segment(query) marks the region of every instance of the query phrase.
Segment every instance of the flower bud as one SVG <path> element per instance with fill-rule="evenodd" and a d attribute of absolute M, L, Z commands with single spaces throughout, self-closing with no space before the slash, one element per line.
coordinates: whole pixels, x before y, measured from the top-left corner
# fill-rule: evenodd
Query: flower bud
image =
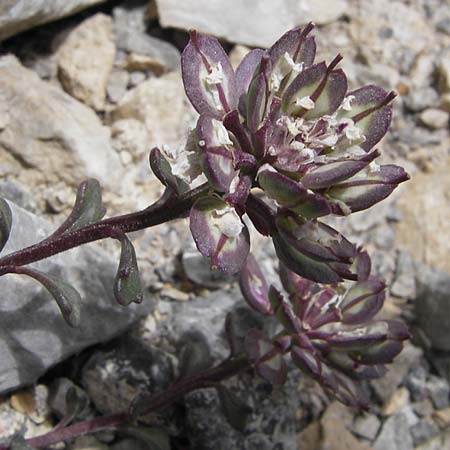
<path fill-rule="evenodd" d="M 333 203 L 333 213 L 345 215 L 362 210 L 366 209 L 377 203 L 390 195 L 399 184 L 409 179 L 408 175 L 402 167 L 394 165 L 384 165 L 382 166 L 375 166 L 373 170 L 370 166 L 364 172 L 360 172 L 353 177 L 335 185 L 326 191 L 326 195 Z"/>

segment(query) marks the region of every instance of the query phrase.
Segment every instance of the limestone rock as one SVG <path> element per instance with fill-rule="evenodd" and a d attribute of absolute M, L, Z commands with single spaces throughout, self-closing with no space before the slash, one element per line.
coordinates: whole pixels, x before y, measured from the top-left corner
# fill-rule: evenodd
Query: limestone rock
<path fill-rule="evenodd" d="M 373 447 L 374 450 L 413 450 L 413 443 L 406 416 L 402 413 L 397 414 L 392 416 L 385 422 L 381 431 Z"/>
<path fill-rule="evenodd" d="M 340 17 L 346 10 L 348 3 L 344 0 L 335 0 L 331 2 L 326 0 L 316 0 L 312 2 L 303 0 L 294 2 L 282 0 L 263 0 L 256 2 L 246 2 L 239 0 L 230 0 L 225 3 L 220 0 L 188 0 L 181 2 L 174 0 L 156 0 L 161 25 L 165 27 L 172 27 L 181 28 L 186 30 L 195 29 L 201 32 L 208 33 L 232 42 L 255 46 L 268 47 L 286 31 L 296 26 L 312 21 L 319 25 L 331 22 Z"/>
<path fill-rule="evenodd" d="M 149 135 L 148 148 L 165 144 L 170 145 L 175 145 L 186 138 L 188 128 L 192 121 L 193 114 L 188 106 L 180 75 L 176 73 L 170 73 L 158 78 L 150 78 L 126 94 L 112 113 L 112 120 L 135 118 L 145 125 Z"/>
<path fill-rule="evenodd" d="M 421 113 L 420 118 L 421 123 L 431 129 L 437 129 L 444 128 L 448 125 L 449 121 L 449 113 L 445 111 L 433 108 L 429 108 Z"/>
<path fill-rule="evenodd" d="M 117 156 L 111 148 L 109 130 L 104 127 L 93 111 L 53 85 L 40 79 L 35 73 L 23 67 L 14 56 L 8 55 L 0 58 L 0 158 L 1 164 L 10 162 L 14 166 L 19 179 L 23 178 L 24 184 L 31 185 L 27 169 L 34 170 L 38 179 L 47 182 L 63 181 L 71 185 L 78 185 L 84 178 L 91 177 L 98 178 L 102 185 L 115 186 L 120 175 L 121 166 Z"/>
<path fill-rule="evenodd" d="M 50 2 L 47 0 L 3 0 L 0 5 L 0 41 L 35 26 L 53 21 L 68 16 L 88 7 L 97 4 L 104 2 L 106 0 L 53 0 Z"/>
<path fill-rule="evenodd" d="M 413 259 L 440 270 L 450 273 L 450 229 L 449 225 L 450 209 L 450 158 L 444 163 L 429 173 L 416 173 L 410 182 L 406 183 L 403 191 L 399 197 L 398 205 L 404 219 L 397 225 L 397 238 L 398 246 L 412 254 Z"/>
<path fill-rule="evenodd" d="M 104 110 L 108 77 L 114 63 L 115 47 L 112 29 L 112 20 L 109 16 L 99 13 L 87 19 L 70 32 L 58 51 L 58 72 L 59 78 L 65 90 L 74 97 L 97 110 Z"/>
<path fill-rule="evenodd" d="M 32 265 L 41 272 L 50 273 L 71 284 L 80 292 L 83 300 L 80 327 L 71 329 L 63 319 L 55 302 L 45 289 L 28 277 L 13 275 L 6 275 L 0 278 L 0 290 L 2 297 L 0 310 L 0 393 L 33 383 L 50 367 L 88 346 L 105 341 L 122 332 L 141 316 L 153 307 L 149 297 L 142 304 L 124 308 L 115 302 L 112 291 L 113 280 L 117 269 L 117 262 L 103 250 L 93 245 L 72 250 Z M 13 225 L 10 237 L 2 253 L 7 254 L 39 241 L 47 236 L 52 228 L 47 222 L 11 203 L 13 215 Z"/>

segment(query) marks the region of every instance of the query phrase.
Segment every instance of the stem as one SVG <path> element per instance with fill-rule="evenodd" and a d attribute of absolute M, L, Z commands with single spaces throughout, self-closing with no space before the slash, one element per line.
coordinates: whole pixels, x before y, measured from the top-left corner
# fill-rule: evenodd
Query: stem
<path fill-rule="evenodd" d="M 139 212 L 109 218 L 83 227 L 74 231 L 45 239 L 40 242 L 0 258 L 0 276 L 12 271 L 12 267 L 23 266 L 41 260 L 83 244 L 110 237 L 116 236 L 118 231 L 125 233 L 136 231 L 158 225 L 180 217 L 189 210 L 197 198 L 205 194 L 208 190 L 208 185 L 204 184 L 190 191 L 179 197 L 171 197 L 164 201 L 160 201 Z"/>
<path fill-rule="evenodd" d="M 168 406 L 191 391 L 202 388 L 212 387 L 217 383 L 252 367 L 246 356 L 242 355 L 236 357 L 227 359 L 218 365 L 212 368 L 180 380 L 171 385 L 166 391 L 152 395 L 147 395 L 140 398 L 134 408 L 139 415 L 144 415 L 154 411 Z M 113 428 L 132 420 L 132 415 L 127 411 L 95 418 L 74 424 L 63 428 L 59 428 L 40 436 L 28 439 L 24 442 L 32 447 L 37 449 L 46 447 L 54 443 L 64 441 L 90 433 Z M 0 450 L 10 450 L 10 445 L 0 445 Z"/>

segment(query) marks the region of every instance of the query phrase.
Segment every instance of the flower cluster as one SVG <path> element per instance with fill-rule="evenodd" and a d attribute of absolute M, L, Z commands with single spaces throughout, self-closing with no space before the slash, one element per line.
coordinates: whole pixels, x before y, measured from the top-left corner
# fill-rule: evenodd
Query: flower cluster
<path fill-rule="evenodd" d="M 377 165 L 374 161 L 380 153 L 373 149 L 389 128 L 392 111 L 390 103 L 395 96 L 372 84 L 347 93 L 347 80 L 343 71 L 336 68 L 342 56 L 337 56 L 330 64 L 314 62 L 316 47 L 314 38 L 309 36 L 312 24 L 303 29 L 295 29 L 286 33 L 268 50 L 251 50 L 234 72 L 227 55 L 216 39 L 192 32 L 190 40 L 182 55 L 182 74 L 187 96 L 200 115 L 196 128 L 192 132 L 182 152 L 171 152 L 153 149 L 150 159 L 153 170 L 164 184 L 179 195 L 206 177 L 211 187 L 211 195 L 202 198 L 193 206 L 190 217 L 192 234 L 201 253 L 210 258 L 212 266 L 228 273 L 236 273 L 245 262 L 249 249 L 249 234 L 242 218 L 245 212 L 259 231 L 272 236 L 278 256 L 292 271 L 318 282 L 332 283 L 348 278 L 356 278 L 351 265 L 356 256 L 356 249 L 332 229 L 318 222 L 317 218 L 332 214 L 345 215 L 368 208 L 388 196 L 400 182 L 409 178 L 402 168 L 394 165 Z M 261 188 L 266 197 L 263 201 L 252 193 L 253 188 Z"/>
<path fill-rule="evenodd" d="M 360 381 L 381 377 L 386 371 L 385 367 L 403 348 L 403 341 L 409 337 L 408 330 L 402 322 L 391 320 L 373 321 L 374 317 L 382 307 L 385 299 L 385 286 L 382 280 L 370 275 L 370 259 L 363 251 L 358 266 L 359 280 L 346 287 L 325 287 L 297 275 L 281 264 L 280 275 L 283 286 L 288 296 L 288 300 L 273 286 L 269 287 L 253 256 L 249 255 L 240 277 L 240 286 L 246 300 L 253 308 L 262 313 L 275 316 L 280 324 L 278 335 L 269 340 L 261 331 L 254 329 L 249 332 L 246 343 L 248 353 L 260 375 L 271 383 L 282 384 L 286 377 L 287 367 L 283 356 L 289 353 L 294 364 L 318 382 L 343 403 L 352 406 L 367 408 L 369 403 Z"/>
<path fill-rule="evenodd" d="M 199 115 L 197 126 L 190 134 L 183 151 L 151 150 L 150 162 L 154 172 L 172 195 L 179 196 L 197 184 L 207 180 L 210 192 L 194 202 L 190 214 L 190 228 L 199 251 L 211 260 L 211 267 L 230 274 L 241 272 L 241 288 L 250 305 L 263 314 L 274 315 L 283 323 L 284 332 L 267 342 L 257 330 L 249 334 L 249 351 L 261 374 L 272 381 L 282 378 L 284 353 L 290 352 L 293 361 L 346 403 L 363 404 L 354 379 L 379 377 L 383 372 L 383 366 L 399 352 L 408 333 L 401 324 L 394 322 L 367 323 L 382 306 L 384 298 L 384 284 L 370 275 L 370 260 L 368 255 L 334 229 L 317 219 L 331 214 L 346 215 L 366 209 L 385 198 L 408 177 L 403 168 L 393 165 L 379 165 L 374 162 L 380 154 L 374 147 L 387 132 L 391 119 L 394 94 L 374 85 L 368 85 L 349 92 L 345 73 L 337 67 L 342 58 L 339 54 L 331 63 L 314 63 L 316 47 L 311 24 L 302 29 L 294 29 L 286 33 L 269 50 L 255 49 L 250 51 L 234 71 L 224 50 L 216 39 L 193 32 L 182 56 L 182 76 L 187 96 Z M 249 219 L 264 236 L 270 236 L 282 265 L 282 275 L 290 299 L 288 303 L 274 287 L 269 289 L 250 252 Z M 336 284 L 350 279 L 356 284 L 343 293 Z M 334 287 L 321 287 L 316 283 L 328 284 Z"/>

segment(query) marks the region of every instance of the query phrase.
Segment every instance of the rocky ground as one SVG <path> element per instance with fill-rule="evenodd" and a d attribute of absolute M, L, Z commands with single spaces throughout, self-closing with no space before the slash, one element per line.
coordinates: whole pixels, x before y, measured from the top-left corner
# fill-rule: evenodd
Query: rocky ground
<path fill-rule="evenodd" d="M 180 143 L 197 118 L 184 96 L 178 61 L 190 27 L 217 35 L 236 63 L 250 47 L 265 47 L 290 27 L 314 20 L 320 58 L 329 58 L 340 51 L 351 88 L 373 82 L 398 92 L 392 129 L 382 143 L 383 161 L 404 165 L 413 177 L 386 201 L 366 212 L 335 220 L 335 225 L 371 251 L 377 271 L 387 279 L 390 295 L 383 315 L 405 319 L 415 335 L 384 379 L 371 383 L 372 411 L 363 414 L 330 401 L 317 385 L 293 371 L 283 389 L 270 390 L 265 383 L 245 375 L 228 383 L 252 409 L 245 431 L 234 431 L 222 417 L 215 392 L 206 390 L 188 395 L 182 403 L 147 421 L 149 426 L 163 424 L 172 437 L 173 449 L 421 450 L 450 449 L 450 150 L 449 124 L 450 102 L 450 6 L 447 0 L 324 0 L 288 2 L 281 0 L 226 1 L 188 0 L 124 1 L 75 0 L 46 2 L 17 1 L 0 4 L 0 122 L 0 196 L 14 202 L 15 224 L 9 250 L 20 247 L 40 239 L 71 210 L 76 185 L 89 175 L 100 180 L 110 216 L 145 207 L 159 196 L 162 188 L 147 166 L 148 151 L 155 145 Z M 70 332 L 42 291 L 13 277 L 1 279 L 0 332 L 0 440 L 20 431 L 30 438 L 51 429 L 65 413 L 64 393 L 73 385 L 86 405 L 77 415 L 79 419 L 125 408 L 140 390 L 159 391 L 177 374 L 180 353 L 187 334 L 208 344 L 214 359 L 226 353 L 222 330 L 226 311 L 252 320 L 232 280 L 211 273 L 194 248 L 185 220 L 133 235 L 147 297 L 142 307 L 124 309 L 112 304 L 111 286 L 119 249 L 109 244 L 89 247 L 42 264 L 72 281 L 86 298 L 84 328 Z M 118 433 L 103 433 L 53 448 L 131 450 L 149 448 L 133 437 Z M 258 240 L 256 246 L 269 273 L 274 271 L 273 249 Z"/>

